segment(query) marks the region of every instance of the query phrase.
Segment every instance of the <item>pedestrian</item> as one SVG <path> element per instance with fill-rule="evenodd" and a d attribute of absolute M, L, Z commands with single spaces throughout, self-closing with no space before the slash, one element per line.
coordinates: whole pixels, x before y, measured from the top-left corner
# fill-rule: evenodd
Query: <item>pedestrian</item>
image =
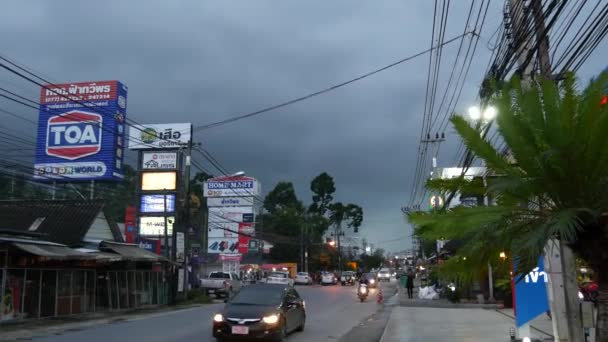
<path fill-rule="evenodd" d="M 414 282 L 415 274 L 412 270 L 411 268 L 407 270 L 406 277 L 406 285 L 408 297 L 409 299 L 413 299 L 413 294 Z"/>

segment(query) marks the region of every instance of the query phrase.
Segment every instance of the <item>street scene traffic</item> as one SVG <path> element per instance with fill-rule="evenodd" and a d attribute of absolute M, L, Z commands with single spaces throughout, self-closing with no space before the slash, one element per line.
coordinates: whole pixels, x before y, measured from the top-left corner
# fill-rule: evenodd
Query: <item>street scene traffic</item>
<path fill-rule="evenodd" d="M 435 341 L 480 342 L 608 342 L 608 64 L 608 0 L 463 0 L 301 1 L 5 0 L 0 15 L 0 240 L 0 341 L 275 341 L 404 342 Z"/>

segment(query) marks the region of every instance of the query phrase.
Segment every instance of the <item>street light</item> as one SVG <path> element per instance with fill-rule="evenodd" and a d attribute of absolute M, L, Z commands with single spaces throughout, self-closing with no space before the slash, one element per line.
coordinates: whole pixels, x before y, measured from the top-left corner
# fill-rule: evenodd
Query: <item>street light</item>
<path fill-rule="evenodd" d="M 503 252 L 500 252 L 499 257 L 504 260 L 507 258 L 506 254 L 503 250 Z"/>
<path fill-rule="evenodd" d="M 480 120 L 481 119 L 486 122 L 488 122 L 492 120 L 496 117 L 497 113 L 497 111 L 495 107 L 491 106 L 486 107 L 482 112 L 480 108 L 476 106 L 473 106 L 468 109 L 468 113 L 471 120 L 476 121 Z"/>

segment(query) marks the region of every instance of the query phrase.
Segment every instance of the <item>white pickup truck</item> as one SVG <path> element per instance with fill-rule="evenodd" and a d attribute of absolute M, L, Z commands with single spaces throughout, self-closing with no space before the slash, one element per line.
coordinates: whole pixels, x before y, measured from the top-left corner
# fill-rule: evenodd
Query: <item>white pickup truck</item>
<path fill-rule="evenodd" d="M 238 275 L 234 273 L 222 272 L 211 272 L 208 277 L 209 278 L 200 279 L 200 285 L 208 295 L 211 294 L 215 294 L 218 298 L 222 297 L 229 297 L 231 293 L 238 292 L 241 287 L 241 281 Z"/>

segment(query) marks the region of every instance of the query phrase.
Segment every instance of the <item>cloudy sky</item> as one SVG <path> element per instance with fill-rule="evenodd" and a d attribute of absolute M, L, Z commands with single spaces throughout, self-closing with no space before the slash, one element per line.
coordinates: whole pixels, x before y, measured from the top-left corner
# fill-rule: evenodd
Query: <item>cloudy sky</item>
<path fill-rule="evenodd" d="M 128 117 L 140 123 L 190 122 L 197 126 L 253 111 L 336 84 L 428 48 L 430 44 L 433 15 L 433 1 L 395 0 L 371 1 L 340 0 L 154 1 L 30 1 L 8 0 L 0 14 L 0 53 L 25 65 L 56 82 L 68 82 L 118 79 L 129 87 Z M 309 181 L 324 170 L 335 178 L 338 200 L 362 205 L 365 217 L 360 235 L 379 247 L 394 251 L 410 247 L 410 230 L 399 209 L 409 201 L 424 106 L 428 54 L 396 67 L 327 94 L 253 118 L 198 132 L 194 137 L 230 171 L 243 170 L 261 181 L 266 192 L 281 180 L 294 182 L 300 197 L 306 202 L 310 202 Z M 456 111 L 461 112 L 475 102 L 478 87 L 490 59 L 489 42 L 502 21 L 502 3 L 496 0 L 490 6 L 478 49 Z M 452 2 L 445 39 L 462 34 L 469 1 Z M 40 90 L 2 71 L 0 84 L 32 99 L 37 99 Z M 439 155 L 439 166 L 447 166 L 454 161 L 457 145 L 453 132 L 448 127 Z M 581 75 L 585 79 L 605 67 L 602 57 L 607 50 L 604 42 L 588 62 Z M 34 137 L 34 126 L 9 117 L 2 117 L 2 126 L 14 128 L 20 135 Z M 444 49 L 441 80 L 447 79 L 456 54 L 457 42 Z M 0 101 L 0 108 L 16 111 L 35 121 L 37 111 Z M 200 163 L 212 169 L 206 161 L 199 159 Z"/>

